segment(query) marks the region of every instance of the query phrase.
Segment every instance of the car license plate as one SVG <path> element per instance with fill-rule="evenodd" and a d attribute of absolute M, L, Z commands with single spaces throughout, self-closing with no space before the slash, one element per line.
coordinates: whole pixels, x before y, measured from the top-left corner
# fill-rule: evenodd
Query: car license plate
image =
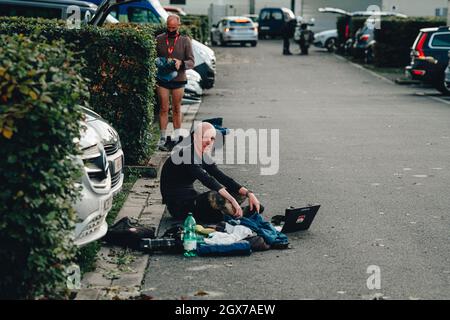
<path fill-rule="evenodd" d="M 115 173 L 119 172 L 122 169 L 123 165 L 123 160 L 121 155 L 120 157 L 114 160 L 114 169 Z"/>
<path fill-rule="evenodd" d="M 105 200 L 104 203 L 103 208 L 105 212 L 108 212 L 112 207 L 113 199 L 112 195 L 111 197 Z"/>

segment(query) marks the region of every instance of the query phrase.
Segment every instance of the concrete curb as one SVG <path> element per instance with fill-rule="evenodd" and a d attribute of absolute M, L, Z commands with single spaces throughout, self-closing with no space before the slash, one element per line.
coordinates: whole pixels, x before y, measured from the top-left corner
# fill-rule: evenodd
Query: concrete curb
<path fill-rule="evenodd" d="M 81 288 L 77 293 L 76 300 L 100 300 L 129 299 L 140 296 L 142 283 L 149 259 L 149 255 L 140 252 L 127 250 L 117 247 L 103 246 L 97 256 L 97 267 L 95 271 L 85 274 L 81 282 Z M 155 227 L 158 235 L 162 217 L 165 211 L 165 207 L 162 203 L 162 198 L 159 189 L 159 179 L 161 168 L 170 153 L 157 151 L 151 158 L 148 165 L 156 170 L 157 178 L 141 178 L 136 181 L 117 217 L 116 221 L 126 216 L 137 221 L 143 225 Z M 182 129 L 190 130 L 201 103 L 182 106 L 183 120 Z M 169 135 L 174 129 L 171 123 L 168 128 Z"/>

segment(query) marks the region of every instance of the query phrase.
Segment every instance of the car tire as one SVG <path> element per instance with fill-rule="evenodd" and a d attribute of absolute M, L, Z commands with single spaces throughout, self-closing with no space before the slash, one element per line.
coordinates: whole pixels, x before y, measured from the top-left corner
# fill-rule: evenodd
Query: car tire
<path fill-rule="evenodd" d="M 213 35 L 211 32 L 210 36 L 211 40 L 211 45 L 213 46 L 217 46 L 217 42 L 213 40 Z"/>
<path fill-rule="evenodd" d="M 332 53 L 336 51 L 336 43 L 337 39 L 333 37 L 333 38 L 328 39 L 325 44 L 325 48 L 326 48 L 328 52 Z"/>
<path fill-rule="evenodd" d="M 252 41 L 251 44 L 252 47 L 256 47 L 257 45 L 257 41 Z"/>
<path fill-rule="evenodd" d="M 372 64 L 374 60 L 374 56 L 373 49 L 372 47 L 369 47 L 365 50 L 364 55 L 364 60 L 365 64 Z"/>
<path fill-rule="evenodd" d="M 444 75 L 440 77 L 439 81 L 435 83 L 434 87 L 443 94 L 443 95 L 448 96 L 450 95 L 450 83 L 446 82 L 445 79 L 445 75 Z"/>
<path fill-rule="evenodd" d="M 228 44 L 223 40 L 222 34 L 220 37 L 220 46 L 224 47 Z"/>

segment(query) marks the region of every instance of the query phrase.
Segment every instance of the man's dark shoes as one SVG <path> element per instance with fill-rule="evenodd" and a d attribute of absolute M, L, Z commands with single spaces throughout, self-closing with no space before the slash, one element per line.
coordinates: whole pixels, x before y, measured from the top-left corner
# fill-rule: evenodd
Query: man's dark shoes
<path fill-rule="evenodd" d="M 282 55 L 292 55 L 292 53 L 288 51 L 286 51 L 282 53 L 284 54 Z"/>

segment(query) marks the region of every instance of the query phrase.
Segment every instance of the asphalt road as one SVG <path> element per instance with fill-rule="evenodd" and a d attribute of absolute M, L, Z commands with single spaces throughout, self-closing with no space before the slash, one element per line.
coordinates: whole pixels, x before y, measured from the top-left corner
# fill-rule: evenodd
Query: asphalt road
<path fill-rule="evenodd" d="M 317 203 L 322 206 L 310 231 L 288 234 L 292 249 L 281 251 L 254 252 L 250 257 L 202 258 L 187 259 L 182 256 L 156 255 L 151 257 L 144 287 L 147 294 L 159 299 L 357 299 L 370 299 L 377 295 L 388 299 L 450 299 L 450 198 L 448 188 L 450 181 L 450 106 L 427 95 L 417 95 L 417 88 L 394 85 L 327 53 L 313 50 L 309 56 L 281 56 L 281 41 L 260 41 L 256 48 L 229 47 L 215 49 L 217 57 L 217 83 L 204 99 L 196 119 L 224 116 L 224 125 L 229 128 L 280 129 L 280 165 L 278 174 L 262 177 L 259 165 L 223 165 L 226 172 L 255 191 L 266 208 L 265 217 L 283 213 L 286 207 Z M 381 289 L 368 289 L 368 266 L 380 267 Z M 194 296 L 202 290 L 206 295 Z"/>

